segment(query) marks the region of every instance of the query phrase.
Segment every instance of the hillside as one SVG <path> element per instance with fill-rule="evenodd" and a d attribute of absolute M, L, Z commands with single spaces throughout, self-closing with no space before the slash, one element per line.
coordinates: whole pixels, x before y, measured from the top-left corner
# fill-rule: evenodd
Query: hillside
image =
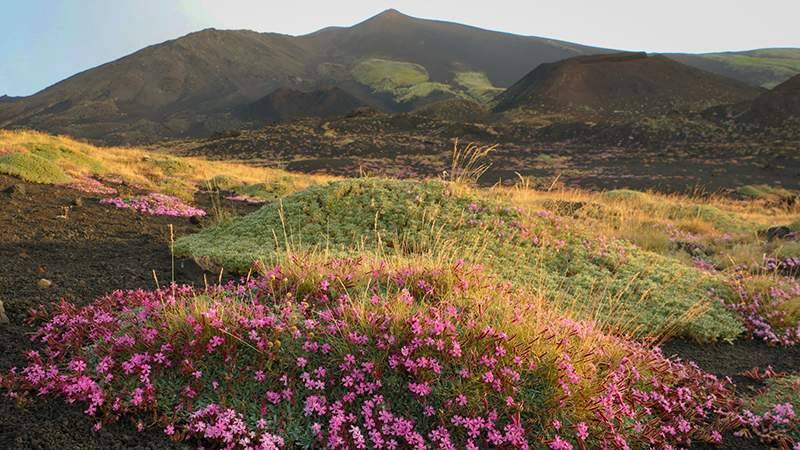
<path fill-rule="evenodd" d="M 304 117 L 315 117 L 324 118 L 337 116 L 345 114 L 363 105 L 361 102 L 345 91 L 339 88 L 322 89 L 309 92 L 301 91 L 289 88 L 279 88 L 266 96 L 243 107 L 240 112 L 240 116 L 245 119 L 260 122 L 271 122 L 289 120 Z"/>
<path fill-rule="evenodd" d="M 794 119 L 800 120 L 800 75 L 797 75 L 792 78 L 763 94 L 748 104 L 740 119 L 744 121 L 757 123 L 764 125 L 779 125 L 784 123 L 789 120 Z"/>
<path fill-rule="evenodd" d="M 630 113 L 661 114 L 675 110 L 699 110 L 716 104 L 733 103 L 754 98 L 759 94 L 759 89 L 678 63 L 664 56 L 649 56 L 644 53 L 619 53 L 607 55 L 577 57 L 559 62 L 540 65 L 498 97 L 496 111 L 504 111 L 516 108 L 544 111 L 597 113 L 604 114 Z"/>
<path fill-rule="evenodd" d="M 689 65 L 714 73 L 741 81 L 756 86 L 771 88 L 785 81 L 800 72 L 800 49 L 792 48 L 774 48 L 772 49 L 762 49 L 738 52 L 730 52 L 699 54 L 668 54 L 667 56 L 680 62 Z"/>
<path fill-rule="evenodd" d="M 149 142 L 167 137 L 203 136 L 219 130 L 237 128 L 245 125 L 233 112 L 264 97 L 279 87 L 310 90 L 323 86 L 339 86 L 363 102 L 389 110 L 408 109 L 431 94 L 438 100 L 454 95 L 480 97 L 510 85 L 533 66 L 600 50 L 547 39 L 489 31 L 458 24 L 413 18 L 391 9 L 354 26 L 327 28 L 301 37 L 241 30 L 231 31 L 208 29 L 145 48 L 125 57 L 75 75 L 31 96 L 0 104 L 0 128 L 28 127 L 113 143 Z M 381 74 L 398 65 L 413 67 L 424 76 L 402 80 L 388 90 Z"/>

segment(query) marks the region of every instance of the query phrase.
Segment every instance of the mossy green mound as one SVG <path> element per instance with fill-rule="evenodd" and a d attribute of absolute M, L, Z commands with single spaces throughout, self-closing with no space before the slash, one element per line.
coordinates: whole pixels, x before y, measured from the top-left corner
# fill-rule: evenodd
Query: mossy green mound
<path fill-rule="evenodd" d="M 0 155 L 0 173 L 17 176 L 28 182 L 51 184 L 65 183 L 71 181 L 71 179 L 60 166 L 50 160 L 32 153 L 11 153 L 13 154 Z"/>
<path fill-rule="evenodd" d="M 710 291 L 724 294 L 725 286 L 721 279 L 684 265 L 675 260 L 644 251 L 624 242 L 595 239 L 589 231 L 572 226 L 553 214 L 529 212 L 507 207 L 493 198 L 454 188 L 439 181 L 405 181 L 374 179 L 353 179 L 309 188 L 239 219 L 178 240 L 176 250 L 179 254 L 211 259 L 231 270 L 246 271 L 255 259 L 275 260 L 288 248 L 325 250 L 335 255 L 350 255 L 366 252 L 422 254 L 434 257 L 463 257 L 486 266 L 515 284 L 544 292 L 546 297 L 583 316 L 591 316 L 613 328 L 640 336 L 673 332 L 703 340 L 730 339 L 741 333 L 741 324 L 716 301 L 710 299 Z"/>

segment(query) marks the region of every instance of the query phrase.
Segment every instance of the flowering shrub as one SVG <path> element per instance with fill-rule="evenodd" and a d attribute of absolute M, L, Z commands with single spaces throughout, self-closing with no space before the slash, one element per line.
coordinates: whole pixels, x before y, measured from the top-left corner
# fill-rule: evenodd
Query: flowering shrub
<path fill-rule="evenodd" d="M 158 193 L 148 193 L 150 194 L 125 199 L 118 197 L 102 199 L 100 203 L 114 206 L 118 208 L 127 209 L 132 209 L 146 215 L 175 216 L 181 217 L 202 216 L 206 216 L 206 211 L 186 204 L 176 197 Z"/>
<path fill-rule="evenodd" d="M 787 257 L 783 258 L 766 258 L 764 264 L 765 271 L 780 273 L 790 276 L 795 276 L 800 275 L 800 257 Z"/>
<path fill-rule="evenodd" d="M 800 298 L 800 284 L 796 280 L 786 279 L 780 279 L 768 288 L 761 291 L 749 291 L 742 284 L 736 288 L 738 301 L 725 305 L 730 309 L 740 314 L 750 335 L 756 338 L 761 339 L 772 345 L 797 345 L 800 341 L 800 322 L 797 317 L 792 315 L 783 305 Z"/>
<path fill-rule="evenodd" d="M 371 266 L 352 260 L 332 260 L 323 266 L 292 263 L 271 269 L 261 277 L 202 290 L 178 285 L 156 291 L 114 292 L 81 309 L 63 302 L 34 337 L 44 348 L 28 354 L 28 366 L 13 370 L 1 380 L 11 397 L 23 401 L 29 392 L 60 395 L 69 402 L 81 402 L 98 427 L 125 414 L 138 414 L 176 440 L 195 438 L 228 448 L 330 447 L 335 448 L 528 448 L 546 445 L 553 449 L 626 448 L 647 445 L 662 449 L 696 440 L 719 441 L 733 411 L 731 395 L 723 383 L 693 367 L 672 361 L 632 343 L 602 335 L 591 323 L 559 318 L 539 303 L 463 264 L 437 269 L 388 269 L 382 264 Z"/>
<path fill-rule="evenodd" d="M 754 396 L 747 404 L 747 408 L 742 415 L 742 421 L 748 427 L 738 433 L 747 434 L 751 433 L 759 437 L 763 441 L 779 448 L 798 448 L 800 441 L 800 420 L 798 420 L 796 408 L 800 406 L 800 377 L 794 374 L 793 376 L 773 377 L 768 380 L 766 388 Z M 772 373 L 767 375 L 776 375 Z"/>

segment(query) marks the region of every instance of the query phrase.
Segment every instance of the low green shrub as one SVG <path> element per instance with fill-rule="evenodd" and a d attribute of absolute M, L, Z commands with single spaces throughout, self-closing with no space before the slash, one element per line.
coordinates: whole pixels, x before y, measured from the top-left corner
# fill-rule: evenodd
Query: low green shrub
<path fill-rule="evenodd" d="M 472 191 L 461 192 L 440 181 L 406 181 L 375 179 L 356 179 L 315 186 L 282 199 L 242 218 L 178 240 L 175 250 L 180 254 L 215 261 L 230 270 L 246 272 L 256 259 L 274 260 L 285 251 L 312 249 L 342 256 L 364 251 L 385 254 L 423 255 L 432 258 L 465 258 L 484 265 L 515 284 L 542 291 L 553 301 L 585 317 L 591 317 L 618 331 L 639 336 L 675 333 L 703 340 L 732 339 L 744 330 L 734 315 L 710 298 L 710 290 L 723 295 L 726 287 L 721 278 L 684 265 L 680 262 L 642 250 L 621 241 L 610 241 L 570 226 L 549 210 L 534 213 L 507 207 L 489 197 L 480 197 Z"/>

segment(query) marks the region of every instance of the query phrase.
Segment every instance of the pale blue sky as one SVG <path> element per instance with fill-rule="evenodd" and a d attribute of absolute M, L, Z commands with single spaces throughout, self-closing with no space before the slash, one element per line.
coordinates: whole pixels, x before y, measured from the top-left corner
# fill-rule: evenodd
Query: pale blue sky
<path fill-rule="evenodd" d="M 29 95 L 73 74 L 123 56 L 146 46 L 209 27 L 304 34 L 329 25 L 351 25 L 391 7 L 413 16 L 446 20 L 513 33 L 548 37 L 603 47 L 631 50 L 689 52 L 725 51 L 769 47 L 800 47 L 800 30 L 797 20 L 800 15 L 800 0 L 493 0 L 489 1 L 453 0 L 330 0 L 326 1 L 276 0 L 0 0 L 0 94 Z"/>

